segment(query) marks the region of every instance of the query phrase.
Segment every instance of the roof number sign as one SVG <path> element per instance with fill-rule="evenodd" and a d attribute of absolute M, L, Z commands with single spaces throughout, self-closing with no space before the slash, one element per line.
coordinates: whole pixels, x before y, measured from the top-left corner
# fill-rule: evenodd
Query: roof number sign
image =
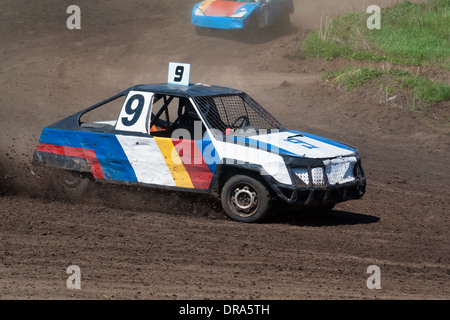
<path fill-rule="evenodd" d="M 169 64 L 168 79 L 168 83 L 171 84 L 189 86 L 190 68 L 190 64 L 189 64 L 170 62 Z"/>

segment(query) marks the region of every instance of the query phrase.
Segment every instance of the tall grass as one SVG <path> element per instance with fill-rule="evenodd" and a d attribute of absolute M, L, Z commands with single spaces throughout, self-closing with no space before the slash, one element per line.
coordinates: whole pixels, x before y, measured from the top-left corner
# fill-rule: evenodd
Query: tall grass
<path fill-rule="evenodd" d="M 416 4 L 406 1 L 396 3 L 392 8 L 381 10 L 381 29 L 367 29 L 366 22 L 370 14 L 362 13 L 353 13 L 341 16 L 325 23 L 320 30 L 312 33 L 301 43 L 301 48 L 305 55 L 331 59 L 338 57 L 352 58 L 361 60 L 384 61 L 395 63 L 414 65 L 438 65 L 450 71 L 450 0 L 430 0 L 426 2 Z"/>
<path fill-rule="evenodd" d="M 443 101 L 450 101 L 450 85 L 442 82 L 431 81 L 421 76 L 413 75 L 408 72 L 398 69 L 382 70 L 378 70 L 366 67 L 360 68 L 348 67 L 344 69 L 332 71 L 323 75 L 323 80 L 327 82 L 333 83 L 344 86 L 348 90 L 358 90 L 368 82 L 374 87 L 383 87 L 384 91 L 388 92 L 392 95 L 405 90 L 409 91 L 412 98 L 420 106 L 425 107 L 431 103 Z M 409 106 L 411 110 L 413 106 Z"/>

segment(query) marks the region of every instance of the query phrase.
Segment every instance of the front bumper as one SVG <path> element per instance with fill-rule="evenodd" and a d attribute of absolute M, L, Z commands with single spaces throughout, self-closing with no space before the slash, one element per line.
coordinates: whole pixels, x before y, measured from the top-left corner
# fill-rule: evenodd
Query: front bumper
<path fill-rule="evenodd" d="M 247 19 L 243 18 L 218 17 L 210 16 L 206 16 L 192 15 L 191 19 L 191 23 L 196 26 L 199 27 L 217 29 L 230 29 L 232 30 L 245 28 L 248 24 Z"/>
<path fill-rule="evenodd" d="M 353 174 L 352 179 L 340 182 L 333 181 L 330 174 L 327 171 L 327 166 L 321 161 L 312 161 L 308 163 L 307 170 L 310 180 L 306 183 L 298 178 L 294 172 L 294 168 L 290 167 L 291 178 L 294 184 L 290 185 L 282 184 L 271 178 L 267 181 L 279 199 L 287 203 L 292 204 L 305 206 L 330 205 L 354 199 L 359 199 L 365 194 L 366 186 L 366 180 L 359 157 L 352 169 Z M 323 178 L 318 185 L 313 177 L 314 171 L 318 169 L 322 170 L 323 174 Z"/>
<path fill-rule="evenodd" d="M 274 186 L 273 189 L 279 198 L 288 204 L 292 204 L 304 206 L 329 205 L 354 199 L 359 199 L 364 195 L 366 186 L 366 179 L 361 179 L 353 182 L 340 185 L 321 187 L 306 187 L 284 186 Z"/>

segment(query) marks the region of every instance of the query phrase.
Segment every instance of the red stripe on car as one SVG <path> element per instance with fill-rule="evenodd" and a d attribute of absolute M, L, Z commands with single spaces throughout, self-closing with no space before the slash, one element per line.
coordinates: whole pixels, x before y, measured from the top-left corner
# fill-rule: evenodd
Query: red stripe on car
<path fill-rule="evenodd" d="M 172 142 L 185 168 L 188 173 L 192 183 L 195 188 L 202 189 L 208 189 L 210 185 L 213 175 L 211 171 L 205 161 L 203 157 L 202 152 L 198 147 L 194 140 L 178 139 L 172 139 Z"/>
<path fill-rule="evenodd" d="M 231 1 L 214 1 L 205 9 L 204 13 L 207 17 L 208 16 L 227 17 L 234 14 L 240 7 L 244 5 L 244 3 L 237 2 Z"/>
<path fill-rule="evenodd" d="M 94 150 L 56 145 L 46 144 L 41 143 L 36 147 L 36 151 L 65 156 L 81 158 L 86 160 L 91 169 L 91 174 L 92 172 L 94 178 L 101 179 L 106 179 L 102 169 L 101 165 L 98 160 Z"/>

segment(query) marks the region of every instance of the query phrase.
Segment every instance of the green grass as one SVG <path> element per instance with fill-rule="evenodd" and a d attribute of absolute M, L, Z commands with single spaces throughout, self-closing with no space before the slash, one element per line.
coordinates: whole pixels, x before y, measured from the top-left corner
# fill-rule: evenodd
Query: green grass
<path fill-rule="evenodd" d="M 350 91 L 355 90 L 361 88 L 364 84 L 368 82 L 384 76 L 386 74 L 382 71 L 373 69 L 365 67 L 359 68 L 347 67 L 346 69 L 334 71 L 328 73 L 323 76 L 323 80 L 339 84 L 344 85 L 346 89 Z"/>
<path fill-rule="evenodd" d="M 320 57 L 326 59 L 333 59 L 338 57 L 351 58 L 359 60 L 386 61 L 398 64 L 419 65 L 438 65 L 450 71 L 450 0 L 430 0 L 426 2 L 416 4 L 406 1 L 396 3 L 391 9 L 381 9 L 381 29 L 368 29 L 366 25 L 367 20 L 371 14 L 363 13 L 353 13 L 338 17 L 330 21 L 323 23 L 320 29 L 310 34 L 302 43 L 300 48 L 306 56 Z"/>
<path fill-rule="evenodd" d="M 367 83 L 374 84 L 370 87 L 382 87 L 384 91 L 394 96 L 398 91 L 409 91 L 411 95 L 420 107 L 425 107 L 431 103 L 443 101 L 450 101 L 450 85 L 442 82 L 435 82 L 421 76 L 413 75 L 408 72 L 399 69 L 383 70 L 377 70 L 366 67 L 360 68 L 352 67 L 348 67 L 344 69 L 329 72 L 323 75 L 324 81 L 344 86 L 347 90 L 351 91 L 360 89 Z M 410 110 L 414 106 L 409 106 Z"/>

